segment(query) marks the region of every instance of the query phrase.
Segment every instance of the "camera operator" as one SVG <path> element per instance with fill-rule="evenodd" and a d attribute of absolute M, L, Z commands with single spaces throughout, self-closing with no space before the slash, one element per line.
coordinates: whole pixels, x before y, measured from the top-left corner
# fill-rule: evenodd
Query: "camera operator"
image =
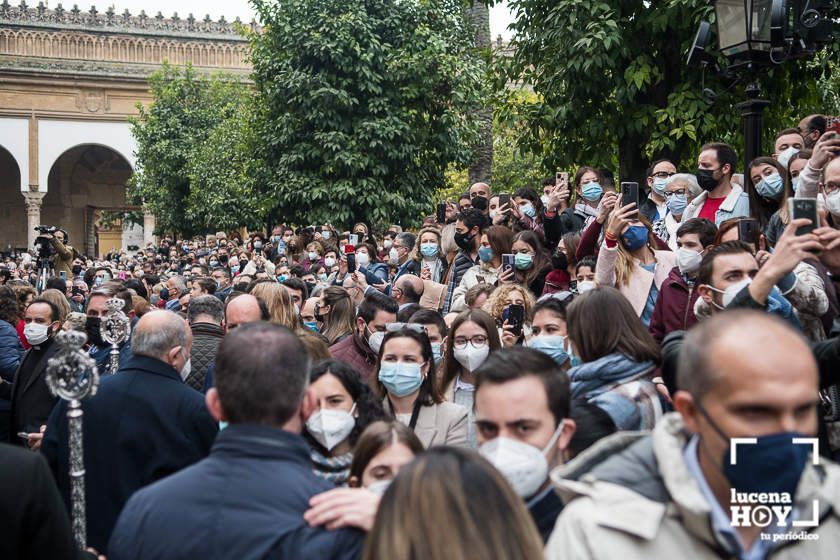
<path fill-rule="evenodd" d="M 50 259 L 55 275 L 59 276 L 62 270 L 68 279 L 74 278 L 72 269 L 75 252 L 74 248 L 68 244 L 68 234 L 63 230 L 57 229 L 52 233 L 42 233 L 41 236 L 49 240 L 54 250 L 54 252 Z"/>

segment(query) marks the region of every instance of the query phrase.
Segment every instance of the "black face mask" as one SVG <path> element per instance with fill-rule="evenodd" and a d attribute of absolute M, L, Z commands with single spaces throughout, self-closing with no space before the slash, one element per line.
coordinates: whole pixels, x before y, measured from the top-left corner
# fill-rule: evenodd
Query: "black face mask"
<path fill-rule="evenodd" d="M 162 288 L 159 295 L 162 300 L 167 301 L 169 298 L 169 292 L 168 288 L 164 287 L 165 288 Z"/>
<path fill-rule="evenodd" d="M 80 266 L 82 265 L 74 265 L 72 268 L 72 273 L 77 276 L 81 274 L 82 267 Z"/>
<path fill-rule="evenodd" d="M 719 181 L 713 177 L 716 170 L 698 169 L 695 173 L 696 178 L 699 185 L 702 188 L 706 191 L 712 191 L 719 185 Z"/>
<path fill-rule="evenodd" d="M 317 284 L 312 282 L 306 282 L 305 284 L 307 288 L 307 293 L 311 294 L 314 290 L 316 288 Z"/>
<path fill-rule="evenodd" d="M 489 203 L 488 199 L 482 196 L 477 196 L 471 199 L 472 207 L 479 210 L 483 212 L 487 210 Z"/>
<path fill-rule="evenodd" d="M 98 347 L 107 346 L 107 343 L 102 339 L 101 330 L 101 318 L 99 317 L 88 316 L 86 319 L 85 330 L 88 338 L 88 342 Z"/>
<path fill-rule="evenodd" d="M 551 259 L 553 268 L 557 270 L 566 270 L 568 267 L 568 258 L 564 251 L 556 250 L 552 255 Z"/>
<path fill-rule="evenodd" d="M 473 241 L 475 234 L 471 235 L 467 232 L 463 233 L 456 232 L 454 235 L 454 240 L 457 246 L 466 252 L 472 251 L 473 247 Z"/>

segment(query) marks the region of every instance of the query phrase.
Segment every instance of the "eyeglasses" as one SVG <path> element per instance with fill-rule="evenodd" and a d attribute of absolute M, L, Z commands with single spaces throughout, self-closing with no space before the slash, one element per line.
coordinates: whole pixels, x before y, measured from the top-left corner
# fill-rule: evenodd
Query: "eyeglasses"
<path fill-rule="evenodd" d="M 667 198 L 680 195 L 685 195 L 687 194 L 685 189 L 681 189 L 679 190 L 666 192 L 664 196 Z"/>
<path fill-rule="evenodd" d="M 661 172 L 656 172 L 651 175 L 652 177 L 657 178 L 664 179 L 669 178 L 677 173 L 673 172 L 670 172 L 660 171 Z"/>
<path fill-rule="evenodd" d="M 487 336 L 483 335 L 475 335 L 471 338 L 461 337 L 456 337 L 453 343 L 454 347 L 458 349 L 465 349 L 469 342 L 474 348 L 482 348 L 487 345 L 488 340 Z"/>
<path fill-rule="evenodd" d="M 403 330 L 409 330 L 418 333 L 426 333 L 426 326 L 421 324 L 415 323 L 395 322 L 387 324 L 385 328 L 386 332 L 397 332 Z"/>

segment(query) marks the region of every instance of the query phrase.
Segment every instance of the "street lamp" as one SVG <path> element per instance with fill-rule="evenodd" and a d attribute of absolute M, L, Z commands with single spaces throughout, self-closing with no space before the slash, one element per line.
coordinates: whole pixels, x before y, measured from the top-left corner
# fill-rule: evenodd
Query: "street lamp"
<path fill-rule="evenodd" d="M 736 105 L 741 111 L 744 141 L 745 172 L 748 163 L 761 154 L 762 114 L 769 102 L 760 98 L 756 72 L 763 66 L 780 64 L 786 60 L 811 56 L 832 39 L 832 23 L 829 13 L 836 0 L 713 0 L 719 50 L 728 59 L 729 65 L 723 71 L 730 76 L 745 75 L 747 82 L 745 92 L 747 100 Z M 701 22 L 693 45 L 689 51 L 687 64 L 711 65 L 719 73 L 716 58 L 705 51 L 712 33 L 710 22 Z"/>

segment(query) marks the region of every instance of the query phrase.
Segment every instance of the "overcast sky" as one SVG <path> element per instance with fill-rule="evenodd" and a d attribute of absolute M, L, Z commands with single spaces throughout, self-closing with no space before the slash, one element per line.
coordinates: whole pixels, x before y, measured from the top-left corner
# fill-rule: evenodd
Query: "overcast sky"
<path fill-rule="evenodd" d="M 193 13 L 196 18 L 201 19 L 208 13 L 215 21 L 223 14 L 227 20 L 232 21 L 238 16 L 245 22 L 249 22 L 255 15 L 247 0 L 115 0 L 109 3 L 95 0 L 68 0 L 63 3 L 66 10 L 75 2 L 79 4 L 80 9 L 87 10 L 90 5 L 96 5 L 97 9 L 104 12 L 108 6 L 113 5 L 116 11 L 121 14 L 126 8 L 133 14 L 137 14 L 144 9 L 148 15 L 155 16 L 159 10 L 166 17 L 171 16 L 173 12 L 177 12 L 180 17 L 185 18 L 189 13 Z M 512 19 L 505 1 L 498 5 L 491 9 L 491 35 L 494 39 L 499 34 L 506 38 L 511 34 L 505 30 Z M 58 2 L 53 0 L 47 3 L 53 8 Z M 34 0 L 30 4 L 37 4 Z"/>

